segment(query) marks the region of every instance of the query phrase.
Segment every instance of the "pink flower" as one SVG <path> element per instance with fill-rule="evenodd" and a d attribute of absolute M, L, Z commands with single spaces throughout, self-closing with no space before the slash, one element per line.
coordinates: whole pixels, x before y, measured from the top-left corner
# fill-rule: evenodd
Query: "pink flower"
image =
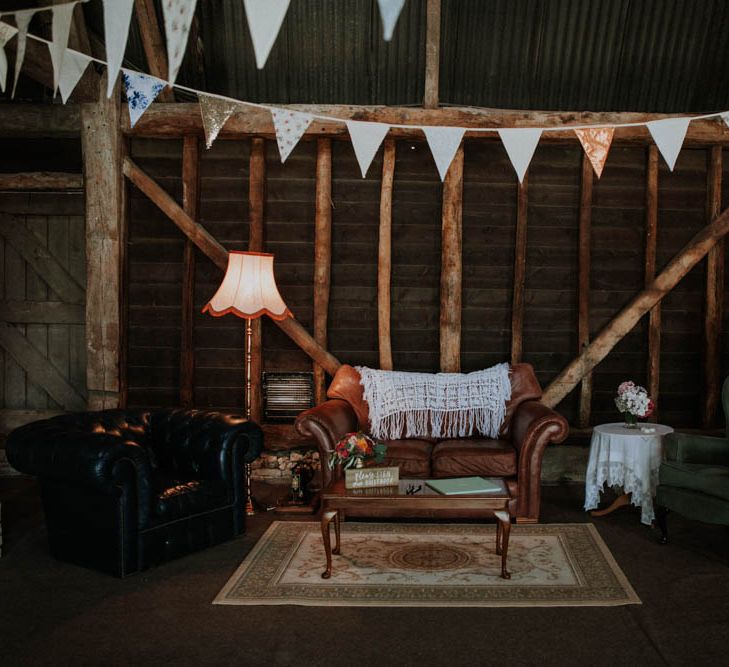
<path fill-rule="evenodd" d="M 634 382 L 630 381 L 626 381 L 622 383 L 621 383 L 618 388 L 618 395 L 621 395 L 635 386 Z"/>

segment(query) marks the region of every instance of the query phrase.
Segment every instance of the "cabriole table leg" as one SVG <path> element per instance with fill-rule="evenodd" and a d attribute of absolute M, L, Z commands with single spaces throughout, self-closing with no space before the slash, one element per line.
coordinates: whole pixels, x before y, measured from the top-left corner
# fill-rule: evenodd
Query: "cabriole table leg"
<path fill-rule="evenodd" d="M 330 529 L 329 528 L 332 521 L 339 513 L 335 510 L 327 510 L 322 512 L 321 521 L 321 530 L 326 557 L 326 570 L 322 573 L 321 577 L 327 579 L 331 577 L 332 567 L 332 553 Z M 339 553 L 339 536 L 338 517 L 335 521 L 335 528 L 336 538 L 335 553 Z"/>
<path fill-rule="evenodd" d="M 501 557 L 501 577 L 505 579 L 510 579 L 511 575 L 506 568 L 508 548 L 511 523 L 509 513 L 505 511 L 498 511 L 493 514 L 498 521 L 497 532 L 497 554 L 500 545 Z M 499 542 L 499 533 L 502 539 Z"/>

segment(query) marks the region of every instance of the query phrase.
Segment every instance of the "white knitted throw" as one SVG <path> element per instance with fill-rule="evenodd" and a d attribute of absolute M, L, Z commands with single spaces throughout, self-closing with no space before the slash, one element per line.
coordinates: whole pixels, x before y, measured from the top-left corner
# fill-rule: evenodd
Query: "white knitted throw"
<path fill-rule="evenodd" d="M 433 374 L 375 370 L 365 367 L 356 367 L 360 374 L 365 398 L 368 404 L 372 436 L 383 439 L 394 439 L 405 437 L 457 438 L 469 436 L 476 432 L 490 438 L 496 438 L 505 417 L 505 403 L 512 397 L 508 363 L 502 363 L 487 369 L 466 374 L 452 373 Z"/>

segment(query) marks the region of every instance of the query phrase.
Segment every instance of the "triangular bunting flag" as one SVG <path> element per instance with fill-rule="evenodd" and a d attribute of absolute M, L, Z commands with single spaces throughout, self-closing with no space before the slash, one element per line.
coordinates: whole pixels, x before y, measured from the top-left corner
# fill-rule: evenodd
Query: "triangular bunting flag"
<path fill-rule="evenodd" d="M 728 127 L 729 125 L 729 112 L 726 112 L 721 114 L 721 118 Z"/>
<path fill-rule="evenodd" d="M 107 61 L 107 97 L 111 96 L 115 84 L 122 64 L 128 36 L 131 16 L 134 0 L 103 0 L 104 25 Z"/>
<path fill-rule="evenodd" d="M 14 12 L 15 16 L 17 31 L 18 31 L 15 68 L 14 81 L 11 97 L 15 96 L 16 89 L 19 76 L 25 56 L 27 40 L 27 33 L 30 22 L 34 15 L 36 10 L 32 9 L 28 10 L 19 10 Z"/>
<path fill-rule="evenodd" d="M 614 128 L 609 127 L 607 128 L 596 128 L 576 129 L 575 132 L 585 152 L 589 159 L 598 178 L 600 178 L 606 161 L 614 133 Z"/>
<path fill-rule="evenodd" d="M 130 119 L 130 126 L 133 127 L 167 83 L 154 77 L 125 69 L 122 69 L 122 75 L 127 99 Z"/>
<path fill-rule="evenodd" d="M 661 120 L 648 122 L 647 126 L 658 148 L 671 171 L 673 170 L 677 158 L 682 146 L 688 127 L 690 120 L 689 118 L 671 118 Z"/>
<path fill-rule="evenodd" d="M 398 19 L 404 4 L 405 0 L 378 0 L 379 10 L 383 25 L 383 36 L 384 40 L 390 42 Z"/>
<path fill-rule="evenodd" d="M 186 49 L 191 22 L 195 12 L 196 0 L 163 0 L 162 4 L 167 44 L 168 64 L 168 79 L 171 85 L 175 81 Z"/>
<path fill-rule="evenodd" d="M 354 150 L 362 173 L 362 178 L 366 177 L 367 171 L 385 136 L 389 130 L 389 125 L 374 122 L 346 121 Z"/>
<path fill-rule="evenodd" d="M 0 91 L 4 93 L 5 91 L 8 67 L 8 63 L 6 55 L 4 51 L 4 47 L 8 42 L 17 32 L 16 28 L 0 21 Z"/>
<path fill-rule="evenodd" d="M 258 69 L 263 69 L 275 41 L 288 9 L 291 0 L 244 0 L 244 4 Z"/>
<path fill-rule="evenodd" d="M 66 103 L 92 59 L 84 54 L 68 48 L 66 52 L 60 74 L 59 83 L 59 88 L 63 103 Z"/>
<path fill-rule="evenodd" d="M 312 120 L 312 116 L 306 113 L 299 112 L 283 109 L 272 108 L 271 112 L 282 163 L 285 161 L 302 136 L 305 132 Z"/>
<path fill-rule="evenodd" d="M 513 166 L 516 172 L 520 183 L 522 183 L 531 160 L 541 135 L 541 129 L 537 128 L 509 128 L 507 129 L 499 129 L 498 132 Z"/>
<path fill-rule="evenodd" d="M 420 127 L 425 135 L 442 181 L 444 180 L 451 163 L 465 132 L 465 128 L 449 127 Z"/>
<path fill-rule="evenodd" d="M 198 97 L 203 125 L 206 139 L 206 145 L 208 149 L 210 148 L 230 116 L 240 104 L 234 101 L 218 98 L 201 94 Z"/>
<path fill-rule="evenodd" d="M 73 2 L 52 7 L 52 32 L 53 40 L 48 46 L 50 53 L 53 68 L 54 78 L 54 95 L 58 88 L 60 75 L 63 65 L 64 58 L 67 48 L 73 11 L 74 11 L 76 3 Z"/>

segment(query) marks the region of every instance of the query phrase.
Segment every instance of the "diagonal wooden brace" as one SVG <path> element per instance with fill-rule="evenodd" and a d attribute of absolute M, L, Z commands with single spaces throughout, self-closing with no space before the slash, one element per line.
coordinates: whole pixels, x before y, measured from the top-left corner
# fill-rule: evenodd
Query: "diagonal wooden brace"
<path fill-rule="evenodd" d="M 202 225 L 195 221 L 148 175 L 127 156 L 123 163 L 123 173 L 133 183 L 164 213 L 168 216 L 177 227 L 210 259 L 223 271 L 227 269 L 228 252 Z M 334 356 L 318 344 L 294 317 L 279 321 L 273 320 L 303 351 L 330 374 L 334 375 L 341 364 Z"/>
<path fill-rule="evenodd" d="M 675 287 L 678 283 L 729 231 L 729 209 L 725 209 L 721 214 L 694 236 L 692 240 L 678 253 L 655 279 L 643 290 L 617 315 L 613 318 L 581 354 L 568 365 L 546 389 L 542 398 L 544 404 L 553 407 L 560 403 L 581 380 L 589 372 L 606 357 L 619 341 L 634 327 L 641 317 L 651 310 L 659 301 Z"/>

